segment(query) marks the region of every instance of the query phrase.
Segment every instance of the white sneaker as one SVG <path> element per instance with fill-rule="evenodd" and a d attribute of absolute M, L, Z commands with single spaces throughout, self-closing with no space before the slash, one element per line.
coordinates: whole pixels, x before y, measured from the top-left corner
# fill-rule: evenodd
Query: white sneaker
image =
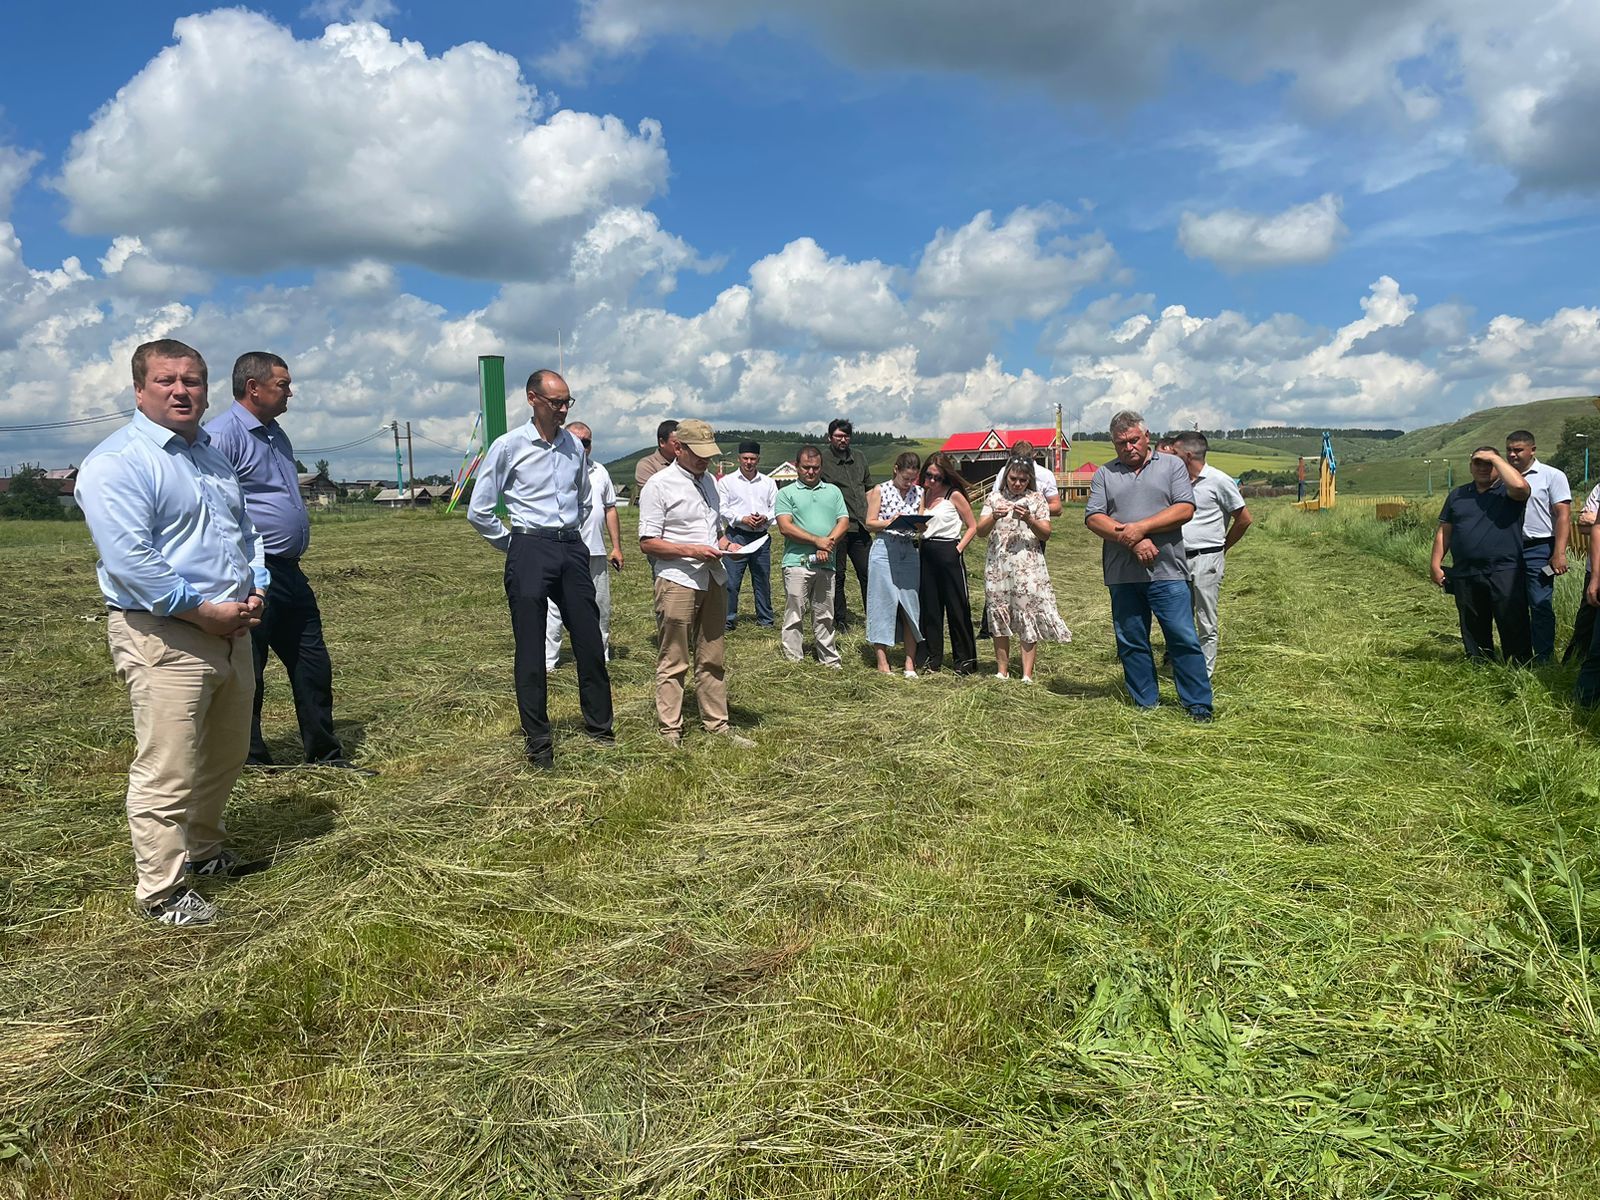
<path fill-rule="evenodd" d="M 751 739 L 738 734 L 730 727 L 726 727 L 720 730 L 716 731 L 716 735 L 724 738 L 738 749 L 754 749 L 757 743 Z"/>
<path fill-rule="evenodd" d="M 142 909 L 145 916 L 159 923 L 178 927 L 208 924 L 216 920 L 219 914 L 216 906 L 192 889 L 183 889 L 154 905 Z"/>
<path fill-rule="evenodd" d="M 919 678 L 918 673 L 912 669 L 906 669 L 903 673 L 905 679 L 915 679 Z"/>
<path fill-rule="evenodd" d="M 1025 685 L 1032 685 L 1035 681 L 1028 675 L 1023 675 L 1021 678 L 1021 683 Z"/>
<path fill-rule="evenodd" d="M 993 677 L 998 680 L 1005 681 L 1009 681 L 1011 678 L 1010 674 L 997 672 Z"/>

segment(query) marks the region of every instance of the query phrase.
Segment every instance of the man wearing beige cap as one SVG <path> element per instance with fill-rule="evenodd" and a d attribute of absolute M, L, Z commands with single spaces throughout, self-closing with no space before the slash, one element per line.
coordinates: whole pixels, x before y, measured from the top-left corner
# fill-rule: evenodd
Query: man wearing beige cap
<path fill-rule="evenodd" d="M 656 679 L 656 707 L 660 734 L 672 747 L 682 743 L 684 686 L 692 656 L 695 672 L 695 694 L 704 728 L 746 748 L 755 743 L 734 733 L 729 724 L 724 667 L 724 637 L 727 608 L 727 575 L 721 555 L 732 546 L 723 529 L 717 485 L 707 474 L 709 460 L 722 454 L 710 425 L 702 420 L 681 421 L 676 430 L 675 463 L 653 474 L 642 486 L 638 499 L 640 551 L 650 559 L 654 576 L 654 608 L 660 639 Z"/>

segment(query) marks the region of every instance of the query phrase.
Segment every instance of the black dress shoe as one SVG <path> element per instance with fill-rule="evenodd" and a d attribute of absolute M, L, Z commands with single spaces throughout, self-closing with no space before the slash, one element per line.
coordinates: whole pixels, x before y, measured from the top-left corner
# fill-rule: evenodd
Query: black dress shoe
<path fill-rule="evenodd" d="M 539 753 L 531 753 L 526 756 L 527 761 L 531 766 L 541 769 L 553 769 L 554 765 L 553 751 L 547 750 Z"/>
<path fill-rule="evenodd" d="M 588 735 L 595 744 L 602 748 L 614 748 L 617 744 L 617 740 L 613 732 L 609 732 L 597 734 L 593 733 Z"/>

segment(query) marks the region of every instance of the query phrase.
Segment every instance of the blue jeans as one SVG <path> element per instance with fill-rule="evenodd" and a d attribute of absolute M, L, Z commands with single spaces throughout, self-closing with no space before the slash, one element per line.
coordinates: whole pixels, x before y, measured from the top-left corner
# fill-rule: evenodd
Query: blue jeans
<path fill-rule="evenodd" d="M 1150 637 L 1152 615 L 1160 623 L 1172 664 L 1179 701 L 1193 716 L 1210 716 L 1213 708 L 1213 692 L 1194 622 L 1189 586 L 1187 580 L 1160 580 L 1147 583 L 1126 583 L 1109 585 L 1114 631 L 1128 693 L 1137 706 L 1149 708 L 1159 704 L 1159 690 Z"/>
<path fill-rule="evenodd" d="M 771 547 L 770 543 L 751 557 L 734 556 L 723 559 L 726 568 L 728 601 L 726 627 L 733 628 L 738 616 L 738 597 L 747 567 L 751 576 L 757 623 L 767 628 L 775 623 L 770 591 Z M 728 535 L 730 541 L 740 545 L 746 545 L 764 535 L 737 528 L 731 528 Z"/>
<path fill-rule="evenodd" d="M 1556 623 L 1553 603 L 1554 577 L 1546 577 L 1541 572 L 1551 561 L 1553 545 L 1549 543 L 1525 545 L 1523 552 L 1523 572 L 1532 638 L 1533 660 L 1536 664 L 1547 664 L 1553 660 Z"/>

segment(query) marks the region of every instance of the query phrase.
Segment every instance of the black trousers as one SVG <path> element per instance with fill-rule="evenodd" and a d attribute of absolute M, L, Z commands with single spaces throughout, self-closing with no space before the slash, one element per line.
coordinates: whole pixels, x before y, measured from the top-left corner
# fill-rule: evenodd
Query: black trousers
<path fill-rule="evenodd" d="M 594 737 L 610 737 L 613 732 L 612 697 L 588 551 L 583 541 L 557 541 L 513 532 L 506 563 L 505 584 L 515 644 L 514 680 L 526 752 L 531 756 L 550 753 L 553 739 L 548 717 L 545 654 L 547 603 L 556 607 L 569 634 L 578 677 L 580 705 L 586 730 Z"/>
<path fill-rule="evenodd" d="M 1576 657 L 1581 661 L 1588 654 L 1593 638 L 1597 616 L 1600 610 L 1590 606 L 1585 602 L 1580 602 L 1576 617 L 1572 636 L 1562 656 L 1562 664 L 1567 663 Z M 1586 594 L 1591 576 L 1586 570 L 1584 584 Z"/>
<path fill-rule="evenodd" d="M 251 631 L 256 689 L 253 708 L 249 756 L 254 761 L 271 761 L 262 734 L 263 678 L 270 651 L 281 660 L 289 676 L 305 759 L 314 762 L 343 758 L 344 751 L 334 732 L 331 658 L 327 652 L 318 601 L 297 559 L 268 555 L 265 562 L 271 575 L 262 623 Z"/>
<path fill-rule="evenodd" d="M 867 531 L 852 529 L 847 530 L 835 553 L 847 556 L 852 566 L 860 589 L 862 619 L 864 620 L 867 602 L 867 585 L 871 536 Z M 834 584 L 834 612 L 836 625 L 844 623 L 847 616 L 845 597 L 846 573 L 842 561 L 836 566 Z"/>
<path fill-rule="evenodd" d="M 917 646 L 916 665 L 918 670 L 942 670 L 944 657 L 944 628 L 948 620 L 953 670 L 962 675 L 976 671 L 976 645 L 971 616 L 969 586 L 964 560 L 956 550 L 956 541 L 951 539 L 921 541 L 919 592 L 923 640 Z"/>
<path fill-rule="evenodd" d="M 1522 568 L 1518 565 L 1468 577 L 1451 577 L 1464 647 L 1469 658 L 1480 661 L 1495 658 L 1494 633 L 1498 628 L 1501 660 L 1516 664 L 1528 664 L 1532 658 L 1532 636 Z"/>

